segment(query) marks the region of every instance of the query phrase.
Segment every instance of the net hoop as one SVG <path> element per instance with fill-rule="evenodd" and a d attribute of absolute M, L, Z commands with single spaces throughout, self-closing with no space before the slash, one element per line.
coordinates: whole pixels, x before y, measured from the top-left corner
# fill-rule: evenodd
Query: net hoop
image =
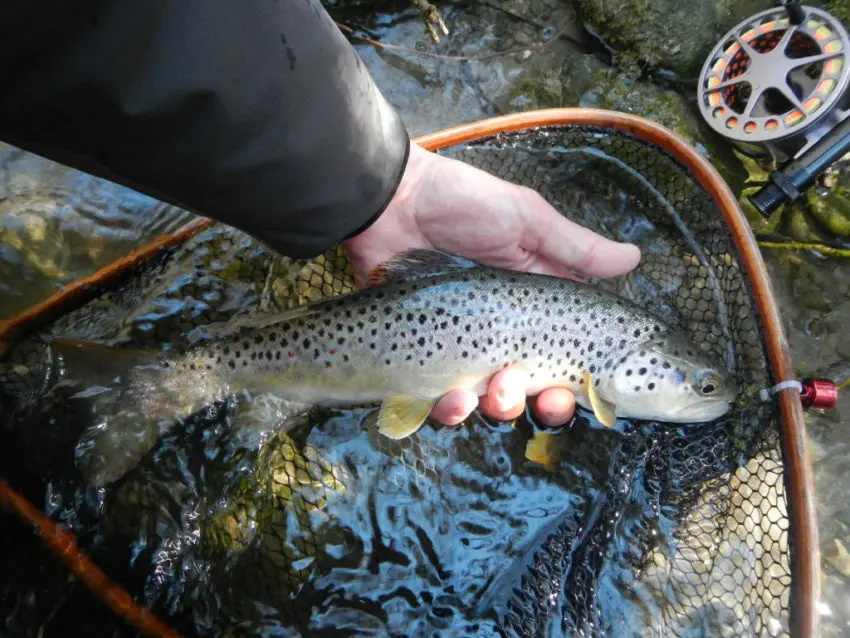
<path fill-rule="evenodd" d="M 734 194 L 714 167 L 687 142 L 665 127 L 641 116 L 601 109 L 573 108 L 556 108 L 522 112 L 480 120 L 413 138 L 412 142 L 430 151 L 435 151 L 504 133 L 511 133 L 534 128 L 580 126 L 607 128 L 626 133 L 665 150 L 685 167 L 716 204 L 729 228 L 736 248 L 746 271 L 775 385 L 794 380 L 794 367 L 765 264 L 754 236 Z M 789 524 L 789 545 L 792 580 L 790 599 L 791 633 L 804 638 L 818 635 L 818 617 L 816 603 L 820 597 L 820 556 L 816 521 L 813 477 L 800 393 L 784 391 L 777 394 Z M 134 267 L 172 247 L 179 245 L 218 222 L 201 217 L 173 233 L 161 236 L 126 256 L 102 268 L 90 276 L 65 286 L 42 302 L 8 320 L 0 321 L 0 358 L 18 340 L 48 324 L 56 318 L 83 305 L 132 272 Z M 8 508 L 11 513 L 38 527 L 47 545 L 52 545 L 40 521 L 23 514 L 20 508 Z M 19 498 L 5 482 L 0 481 L 0 507 Z M 136 625 L 133 618 L 120 614 L 127 622 Z M 91 582 L 83 573 L 83 582 Z M 77 566 L 69 565 L 76 574 Z"/>

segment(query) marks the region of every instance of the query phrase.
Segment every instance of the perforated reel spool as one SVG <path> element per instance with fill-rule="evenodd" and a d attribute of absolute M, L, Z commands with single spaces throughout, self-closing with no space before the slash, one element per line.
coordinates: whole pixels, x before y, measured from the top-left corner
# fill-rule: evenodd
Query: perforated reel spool
<path fill-rule="evenodd" d="M 850 114 L 850 70 L 847 57 L 850 45 L 847 32 L 841 23 L 829 13 L 809 6 L 802 6 L 803 21 L 794 25 L 785 8 L 779 7 L 761 12 L 738 24 L 724 36 L 705 61 L 698 83 L 698 106 L 705 121 L 718 133 L 731 140 L 750 155 L 769 155 L 778 163 L 797 156 Z"/>

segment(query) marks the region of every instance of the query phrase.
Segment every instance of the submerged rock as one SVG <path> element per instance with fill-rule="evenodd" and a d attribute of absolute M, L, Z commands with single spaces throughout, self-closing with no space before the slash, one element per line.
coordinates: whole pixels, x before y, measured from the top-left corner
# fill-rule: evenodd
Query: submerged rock
<path fill-rule="evenodd" d="M 621 54 L 620 64 L 625 67 L 639 63 L 670 69 L 683 77 L 692 78 L 698 75 L 706 57 L 717 42 L 731 27 L 755 13 L 774 7 L 776 3 L 770 0 L 697 0 L 686 2 L 679 0 L 574 0 L 574 4 L 583 22 L 603 40 Z"/>

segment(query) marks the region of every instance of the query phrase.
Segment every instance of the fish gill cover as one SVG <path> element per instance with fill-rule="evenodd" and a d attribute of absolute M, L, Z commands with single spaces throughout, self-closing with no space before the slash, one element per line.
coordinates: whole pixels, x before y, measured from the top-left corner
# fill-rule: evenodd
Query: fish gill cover
<path fill-rule="evenodd" d="M 656 147 L 612 130 L 573 126 L 497 136 L 443 152 L 537 191 L 566 215 L 600 233 L 641 245 L 643 261 L 630 276 L 594 283 L 635 301 L 723 362 L 741 392 L 733 409 L 714 423 L 691 425 L 621 421 L 607 429 L 584 409 L 561 430 L 542 430 L 527 416 L 514 423 L 495 423 L 477 414 L 459 429 L 430 423 L 398 442 L 376 432 L 374 407 L 296 411 L 271 393 L 230 397 L 207 407 L 179 428 L 165 431 L 149 454 L 121 480 L 100 490 L 87 489 L 76 464 L 90 443 L 79 438 L 94 415 L 111 410 L 109 382 L 125 362 L 68 355 L 61 370 L 37 337 L 19 345 L 0 374 L 7 413 L 2 463 L 14 483 L 77 533 L 84 547 L 170 623 L 189 635 L 597 636 L 788 635 L 791 580 L 782 464 L 774 407 L 760 401 L 757 390 L 770 385 L 766 357 L 747 280 L 721 213 L 683 167 Z M 168 349 L 205 339 L 209 325 L 246 313 L 286 308 L 352 290 L 351 274 L 338 247 L 313 262 L 291 262 L 231 229 L 212 227 L 152 263 L 118 287 L 50 326 L 46 334 L 132 348 Z"/>

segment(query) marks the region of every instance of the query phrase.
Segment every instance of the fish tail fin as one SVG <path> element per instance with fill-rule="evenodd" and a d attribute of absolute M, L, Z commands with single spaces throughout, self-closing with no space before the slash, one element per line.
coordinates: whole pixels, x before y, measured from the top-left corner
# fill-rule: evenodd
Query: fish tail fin
<path fill-rule="evenodd" d="M 216 377 L 203 371 L 194 370 L 154 363 L 134 366 L 127 375 L 127 380 L 118 390 L 117 400 L 89 427 L 78 448 L 77 462 L 89 486 L 99 488 L 118 480 L 135 467 L 155 446 L 161 437 L 181 422 L 221 395 L 222 385 Z"/>
<path fill-rule="evenodd" d="M 43 341 L 37 359 L 30 353 L 22 353 L 26 358 L 7 365 L 5 376 L 0 369 L 0 388 L 15 393 L 18 399 L 25 398 L 32 404 L 54 385 L 50 382 L 36 388 L 35 382 L 45 377 L 45 370 L 51 371 L 51 380 L 61 379 L 72 400 L 82 400 L 89 403 L 88 411 L 93 417 L 83 433 L 76 451 L 77 466 L 90 486 L 101 487 L 118 480 L 139 463 L 164 433 L 181 420 L 202 408 L 222 385 L 215 371 L 197 369 L 182 360 L 173 360 L 164 352 L 116 347 L 72 339 L 49 339 Z"/>

